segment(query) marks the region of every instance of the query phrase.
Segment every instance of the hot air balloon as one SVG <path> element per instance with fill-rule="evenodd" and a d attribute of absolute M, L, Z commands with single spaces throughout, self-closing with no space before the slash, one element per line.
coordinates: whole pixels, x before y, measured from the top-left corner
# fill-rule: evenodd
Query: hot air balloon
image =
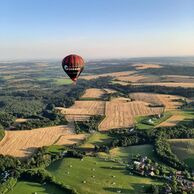
<path fill-rule="evenodd" d="M 84 68 L 84 61 L 82 57 L 77 55 L 72 54 L 67 56 L 63 59 L 62 64 L 63 69 L 71 79 L 75 82 L 76 82 L 79 76 L 83 70 Z"/>

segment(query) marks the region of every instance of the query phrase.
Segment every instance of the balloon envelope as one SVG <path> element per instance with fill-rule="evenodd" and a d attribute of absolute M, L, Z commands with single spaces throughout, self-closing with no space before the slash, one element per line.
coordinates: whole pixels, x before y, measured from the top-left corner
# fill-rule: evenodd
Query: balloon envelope
<path fill-rule="evenodd" d="M 84 61 L 82 57 L 80 56 L 71 54 L 67 56 L 63 59 L 62 64 L 63 69 L 67 74 L 73 81 L 76 81 L 83 70 L 84 68 Z"/>

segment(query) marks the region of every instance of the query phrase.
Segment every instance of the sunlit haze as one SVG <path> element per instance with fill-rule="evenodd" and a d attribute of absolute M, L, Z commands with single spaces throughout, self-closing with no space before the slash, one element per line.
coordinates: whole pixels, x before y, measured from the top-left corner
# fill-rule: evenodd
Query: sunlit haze
<path fill-rule="evenodd" d="M 126 57 L 163 56 L 173 56 L 194 55 L 194 0 L 96 0 L 73 0 L 75 1 L 66 0 L 0 0 L 0 60 L 13 59 L 56 58 L 60 58 L 70 53 L 77 53 L 81 55 L 85 58 L 103 58 Z"/>

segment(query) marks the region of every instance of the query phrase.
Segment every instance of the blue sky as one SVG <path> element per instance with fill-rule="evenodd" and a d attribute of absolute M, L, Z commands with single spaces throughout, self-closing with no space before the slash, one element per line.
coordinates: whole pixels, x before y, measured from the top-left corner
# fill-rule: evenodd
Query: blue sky
<path fill-rule="evenodd" d="M 49 58 L 60 58 L 70 53 L 77 53 L 84 56 L 84 58 L 104 58 L 154 56 L 171 56 L 194 55 L 194 0 L 0 0 L 0 59 Z"/>

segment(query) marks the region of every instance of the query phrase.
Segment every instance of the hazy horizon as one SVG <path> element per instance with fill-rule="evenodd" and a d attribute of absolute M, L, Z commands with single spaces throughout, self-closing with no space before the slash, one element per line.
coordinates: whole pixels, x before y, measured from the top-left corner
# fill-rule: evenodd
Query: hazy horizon
<path fill-rule="evenodd" d="M 86 60 L 97 59 L 122 58 L 157 57 L 181 57 L 194 55 L 194 14 L 193 10 L 194 6 L 194 1 L 190 0 L 164 0 L 160 1 L 150 0 L 124 0 L 120 1 L 116 0 L 100 0 L 96 1 L 82 0 L 78 2 L 72 2 L 65 0 L 57 0 L 52 2 L 48 0 L 35 1 L 14 0 L 0 1 L 0 42 L 0 60 L 55 59 L 60 59 L 65 55 L 72 53 L 82 55 Z"/>
<path fill-rule="evenodd" d="M 125 60 L 146 59 L 151 59 L 170 58 L 174 59 L 173 58 L 177 59 L 180 58 L 194 58 L 194 55 L 183 55 L 178 56 L 174 55 L 176 56 L 148 56 L 130 57 L 106 57 L 88 58 L 84 58 L 84 61 L 92 61 L 115 60 Z M 54 57 L 48 58 L 50 57 L 44 58 L 40 58 L 36 57 L 32 58 L 26 57 L 28 58 L 11 58 L 1 59 L 0 57 L 0 62 L 4 63 L 5 62 L 9 63 L 14 62 L 28 62 L 26 61 L 32 62 L 36 61 L 38 62 L 45 61 L 49 62 L 50 61 L 62 61 L 63 58 Z M 66 53 L 69 54 L 78 54 L 76 53 Z"/>

